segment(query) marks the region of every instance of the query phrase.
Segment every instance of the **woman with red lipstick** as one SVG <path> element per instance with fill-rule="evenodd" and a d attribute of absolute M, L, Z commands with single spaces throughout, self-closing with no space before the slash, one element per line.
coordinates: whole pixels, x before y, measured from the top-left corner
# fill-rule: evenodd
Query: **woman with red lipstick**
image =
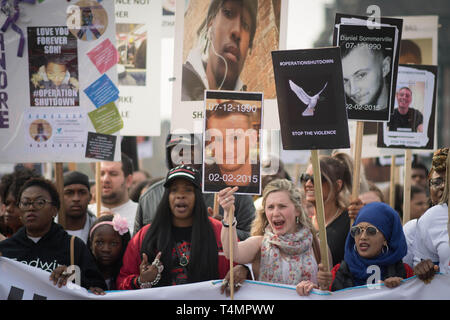
<path fill-rule="evenodd" d="M 450 168 L 449 147 L 436 150 L 433 155 L 430 176 L 430 193 L 433 203 L 433 207 L 429 209 L 419 218 L 417 223 L 414 244 L 414 271 L 418 278 L 427 283 L 431 281 L 437 271 L 448 275 L 450 272 L 450 245 L 449 247 L 450 230 L 448 202 L 450 191 L 450 175 L 449 166 Z"/>
<path fill-rule="evenodd" d="M 201 191 L 201 176 L 199 171 L 186 165 L 181 165 L 170 170 L 167 175 L 163 197 L 157 209 L 156 215 L 151 225 L 144 226 L 131 240 L 124 255 L 123 262 L 117 281 L 117 288 L 121 290 L 136 289 L 191 283 L 221 278 L 225 277 L 229 267 L 229 263 L 224 256 L 219 254 L 222 248 L 220 237 L 221 223 L 208 215 Z"/>
<path fill-rule="evenodd" d="M 346 239 L 344 260 L 329 272 L 324 271 L 319 264 L 318 283 L 323 287 L 330 287 L 331 291 L 339 290 L 350 287 L 376 283 L 381 280 L 386 287 L 392 288 L 400 285 L 402 280 L 414 276 L 412 269 L 401 261 L 407 252 L 407 243 L 402 228 L 402 224 L 398 213 L 388 205 L 380 202 L 373 202 L 362 207 Z M 305 289 L 297 287 L 297 292 L 302 295 L 307 295 L 312 288 Z"/>
<path fill-rule="evenodd" d="M 105 280 L 108 290 L 114 290 L 116 287 L 116 280 L 122 265 L 123 257 L 124 254 L 131 237 L 129 232 L 127 220 L 119 215 L 107 214 L 98 218 L 91 227 L 87 244 L 96 260 L 97 265 Z"/>
<path fill-rule="evenodd" d="M 272 180 L 265 188 L 263 194 L 262 210 L 258 210 L 251 232 L 252 236 L 243 241 L 238 243 L 237 239 L 235 223 L 231 226 L 227 224 L 229 212 L 234 204 L 234 193 L 238 188 L 228 188 L 221 190 L 218 194 L 218 200 L 225 212 L 221 236 L 225 255 L 230 257 L 229 238 L 229 232 L 228 228 L 232 227 L 234 243 L 233 251 L 234 261 L 241 264 L 252 264 L 254 278 L 261 281 L 295 285 L 301 281 L 308 280 L 316 283 L 317 267 L 316 257 L 320 257 L 320 252 L 315 255 L 314 248 L 320 249 L 312 244 L 316 241 L 313 232 L 313 228 L 310 220 L 302 208 L 300 192 L 291 181 L 284 179 Z"/>

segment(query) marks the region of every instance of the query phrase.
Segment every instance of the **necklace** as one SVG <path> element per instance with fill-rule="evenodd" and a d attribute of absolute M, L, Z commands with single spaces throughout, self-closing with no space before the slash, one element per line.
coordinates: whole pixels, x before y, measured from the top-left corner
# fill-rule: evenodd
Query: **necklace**
<path fill-rule="evenodd" d="M 340 212 L 340 208 L 338 208 L 335 214 L 329 221 L 330 222 L 326 222 L 326 226 L 327 226 L 335 220 L 338 216 Z"/>
<path fill-rule="evenodd" d="M 186 256 L 184 252 L 180 258 L 179 263 L 182 267 L 186 267 L 188 265 L 189 261 L 189 260 Z"/>
<path fill-rule="evenodd" d="M 338 216 L 340 212 L 340 208 L 338 208 L 335 214 L 329 221 L 330 222 L 325 222 L 325 227 L 326 227 L 335 220 Z M 317 218 L 315 214 L 312 218 L 313 224 L 316 225 L 317 225 Z M 318 229 L 318 228 L 319 227 L 315 228 Z"/>
<path fill-rule="evenodd" d="M 181 252 L 180 253 L 180 249 L 177 245 L 176 248 L 177 254 L 179 257 L 179 262 L 180 266 L 185 267 L 189 264 L 189 261 L 190 249 L 188 244 L 185 245 L 180 248 L 184 250 Z"/>

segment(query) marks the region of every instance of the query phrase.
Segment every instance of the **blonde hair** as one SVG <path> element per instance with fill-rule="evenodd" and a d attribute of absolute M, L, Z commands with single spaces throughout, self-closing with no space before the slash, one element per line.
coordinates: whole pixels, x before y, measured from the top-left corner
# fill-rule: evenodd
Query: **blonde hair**
<path fill-rule="evenodd" d="M 307 215 L 303 208 L 302 203 L 302 197 L 300 192 L 292 182 L 286 179 L 276 179 L 267 184 L 263 192 L 262 209 L 257 210 L 255 219 L 252 224 L 251 232 L 251 236 L 264 235 L 268 222 L 265 211 L 266 202 L 268 195 L 274 192 L 284 191 L 288 194 L 290 199 L 294 205 L 296 211 L 300 213 L 299 217 L 301 225 L 309 229 L 314 235 L 315 232 L 311 220 Z"/>

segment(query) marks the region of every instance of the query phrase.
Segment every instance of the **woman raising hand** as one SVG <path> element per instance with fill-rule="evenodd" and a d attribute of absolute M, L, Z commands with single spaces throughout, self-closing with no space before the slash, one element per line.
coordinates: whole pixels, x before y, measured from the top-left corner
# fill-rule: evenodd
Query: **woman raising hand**
<path fill-rule="evenodd" d="M 301 202 L 301 194 L 292 182 L 285 179 L 279 179 L 269 182 L 263 192 L 263 209 L 258 212 L 251 231 L 252 236 L 241 242 L 237 242 L 236 223 L 228 224 L 228 215 L 233 206 L 235 188 L 228 188 L 221 190 L 218 194 L 219 203 L 225 210 L 221 237 L 225 255 L 229 257 L 231 251 L 229 245 L 229 228 L 232 228 L 234 262 L 242 264 L 251 263 L 255 279 L 261 281 L 295 285 L 304 280 L 316 282 L 317 264 L 313 248 L 313 243 L 317 243 L 313 234 L 313 228 L 309 219 L 303 210 Z"/>

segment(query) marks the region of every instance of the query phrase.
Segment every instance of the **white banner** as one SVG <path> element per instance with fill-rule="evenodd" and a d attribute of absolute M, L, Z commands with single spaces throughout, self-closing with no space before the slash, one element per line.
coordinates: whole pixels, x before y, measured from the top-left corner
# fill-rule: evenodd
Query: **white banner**
<path fill-rule="evenodd" d="M 69 283 L 66 287 L 58 288 L 50 281 L 48 272 L 0 256 L 0 300 L 37 300 L 41 299 L 54 300 L 83 300 L 90 299 L 123 300 L 229 300 L 226 296 L 220 294 L 221 280 L 207 281 L 193 284 L 138 290 L 109 291 L 103 296 L 97 296 L 90 293 L 85 289 Z M 254 281 L 246 281 L 234 297 L 235 300 L 341 300 L 345 299 L 354 300 L 437 300 L 450 300 L 450 275 L 437 274 L 430 284 L 426 285 L 416 277 L 404 280 L 399 287 L 392 289 L 387 288 L 383 285 L 379 284 L 370 287 L 364 286 L 345 289 L 337 292 L 329 292 L 314 290 L 308 297 L 302 297 L 297 294 L 294 286 L 281 285 Z"/>

